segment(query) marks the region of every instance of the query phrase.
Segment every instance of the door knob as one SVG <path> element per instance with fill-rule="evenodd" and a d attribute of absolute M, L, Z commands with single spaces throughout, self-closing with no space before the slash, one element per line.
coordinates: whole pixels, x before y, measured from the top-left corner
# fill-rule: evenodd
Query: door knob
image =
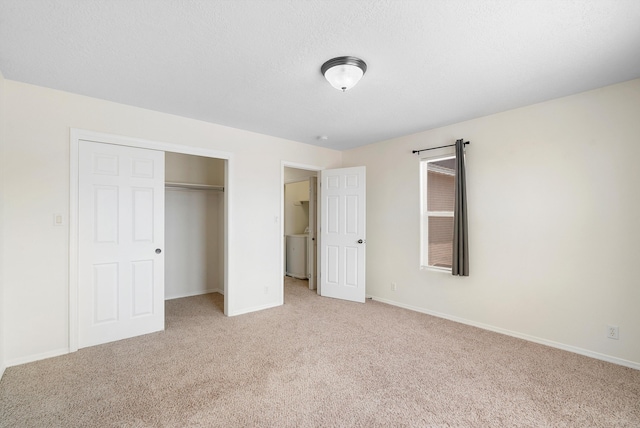
<path fill-rule="evenodd" d="M 155 250 L 156 255 L 157 254 L 160 254 L 161 252 L 161 248 L 160 250 L 159 248 Z"/>
<path fill-rule="evenodd" d="M 356 242 L 360 244 L 361 244 L 365 242 L 367 242 L 361 239 L 360 239 Z"/>

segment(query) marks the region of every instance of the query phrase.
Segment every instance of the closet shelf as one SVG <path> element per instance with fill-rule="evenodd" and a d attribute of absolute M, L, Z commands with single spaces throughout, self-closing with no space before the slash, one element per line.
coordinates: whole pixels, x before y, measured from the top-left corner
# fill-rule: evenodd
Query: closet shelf
<path fill-rule="evenodd" d="M 165 182 L 165 187 L 170 188 L 179 188 L 199 190 L 206 190 L 219 191 L 224 192 L 224 186 L 213 185 L 199 184 L 186 183 L 174 182 Z"/>

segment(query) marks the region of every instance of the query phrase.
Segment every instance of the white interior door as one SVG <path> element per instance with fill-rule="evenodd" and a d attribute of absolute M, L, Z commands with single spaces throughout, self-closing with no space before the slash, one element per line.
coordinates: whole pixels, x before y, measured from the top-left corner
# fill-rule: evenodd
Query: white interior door
<path fill-rule="evenodd" d="M 153 332 L 164 329 L 164 210 L 164 152 L 160 151 L 85 141 L 79 141 L 79 191 L 78 320 L 78 344 L 81 348 Z"/>
<path fill-rule="evenodd" d="M 366 201 L 366 171 L 364 166 L 321 171 L 321 228 L 320 232 L 321 260 L 320 288 L 322 296 L 331 297 L 359 302 L 365 302 Z"/>

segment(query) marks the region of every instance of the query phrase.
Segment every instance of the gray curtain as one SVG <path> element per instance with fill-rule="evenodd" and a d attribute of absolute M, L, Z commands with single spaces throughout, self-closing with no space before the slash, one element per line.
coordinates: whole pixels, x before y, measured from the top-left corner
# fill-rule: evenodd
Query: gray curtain
<path fill-rule="evenodd" d="M 457 140 L 455 144 L 456 160 L 455 189 L 454 222 L 453 254 L 452 275 L 461 276 L 469 276 L 468 232 L 467 217 L 466 178 L 464 151 L 464 144 L 463 140 Z"/>

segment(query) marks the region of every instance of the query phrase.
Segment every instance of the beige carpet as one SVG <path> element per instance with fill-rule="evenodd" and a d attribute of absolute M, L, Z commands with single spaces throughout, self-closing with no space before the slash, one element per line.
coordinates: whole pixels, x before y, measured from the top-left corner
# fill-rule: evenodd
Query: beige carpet
<path fill-rule="evenodd" d="M 217 294 L 167 301 L 167 331 L 82 350 L 76 353 L 7 369 L 0 385 L 0 427 L 456 427 L 640 427 L 640 372 L 630 369 L 372 301 L 359 304 L 318 297 L 301 281 L 286 279 L 285 306 L 232 318 L 222 316 L 222 297 Z"/>

